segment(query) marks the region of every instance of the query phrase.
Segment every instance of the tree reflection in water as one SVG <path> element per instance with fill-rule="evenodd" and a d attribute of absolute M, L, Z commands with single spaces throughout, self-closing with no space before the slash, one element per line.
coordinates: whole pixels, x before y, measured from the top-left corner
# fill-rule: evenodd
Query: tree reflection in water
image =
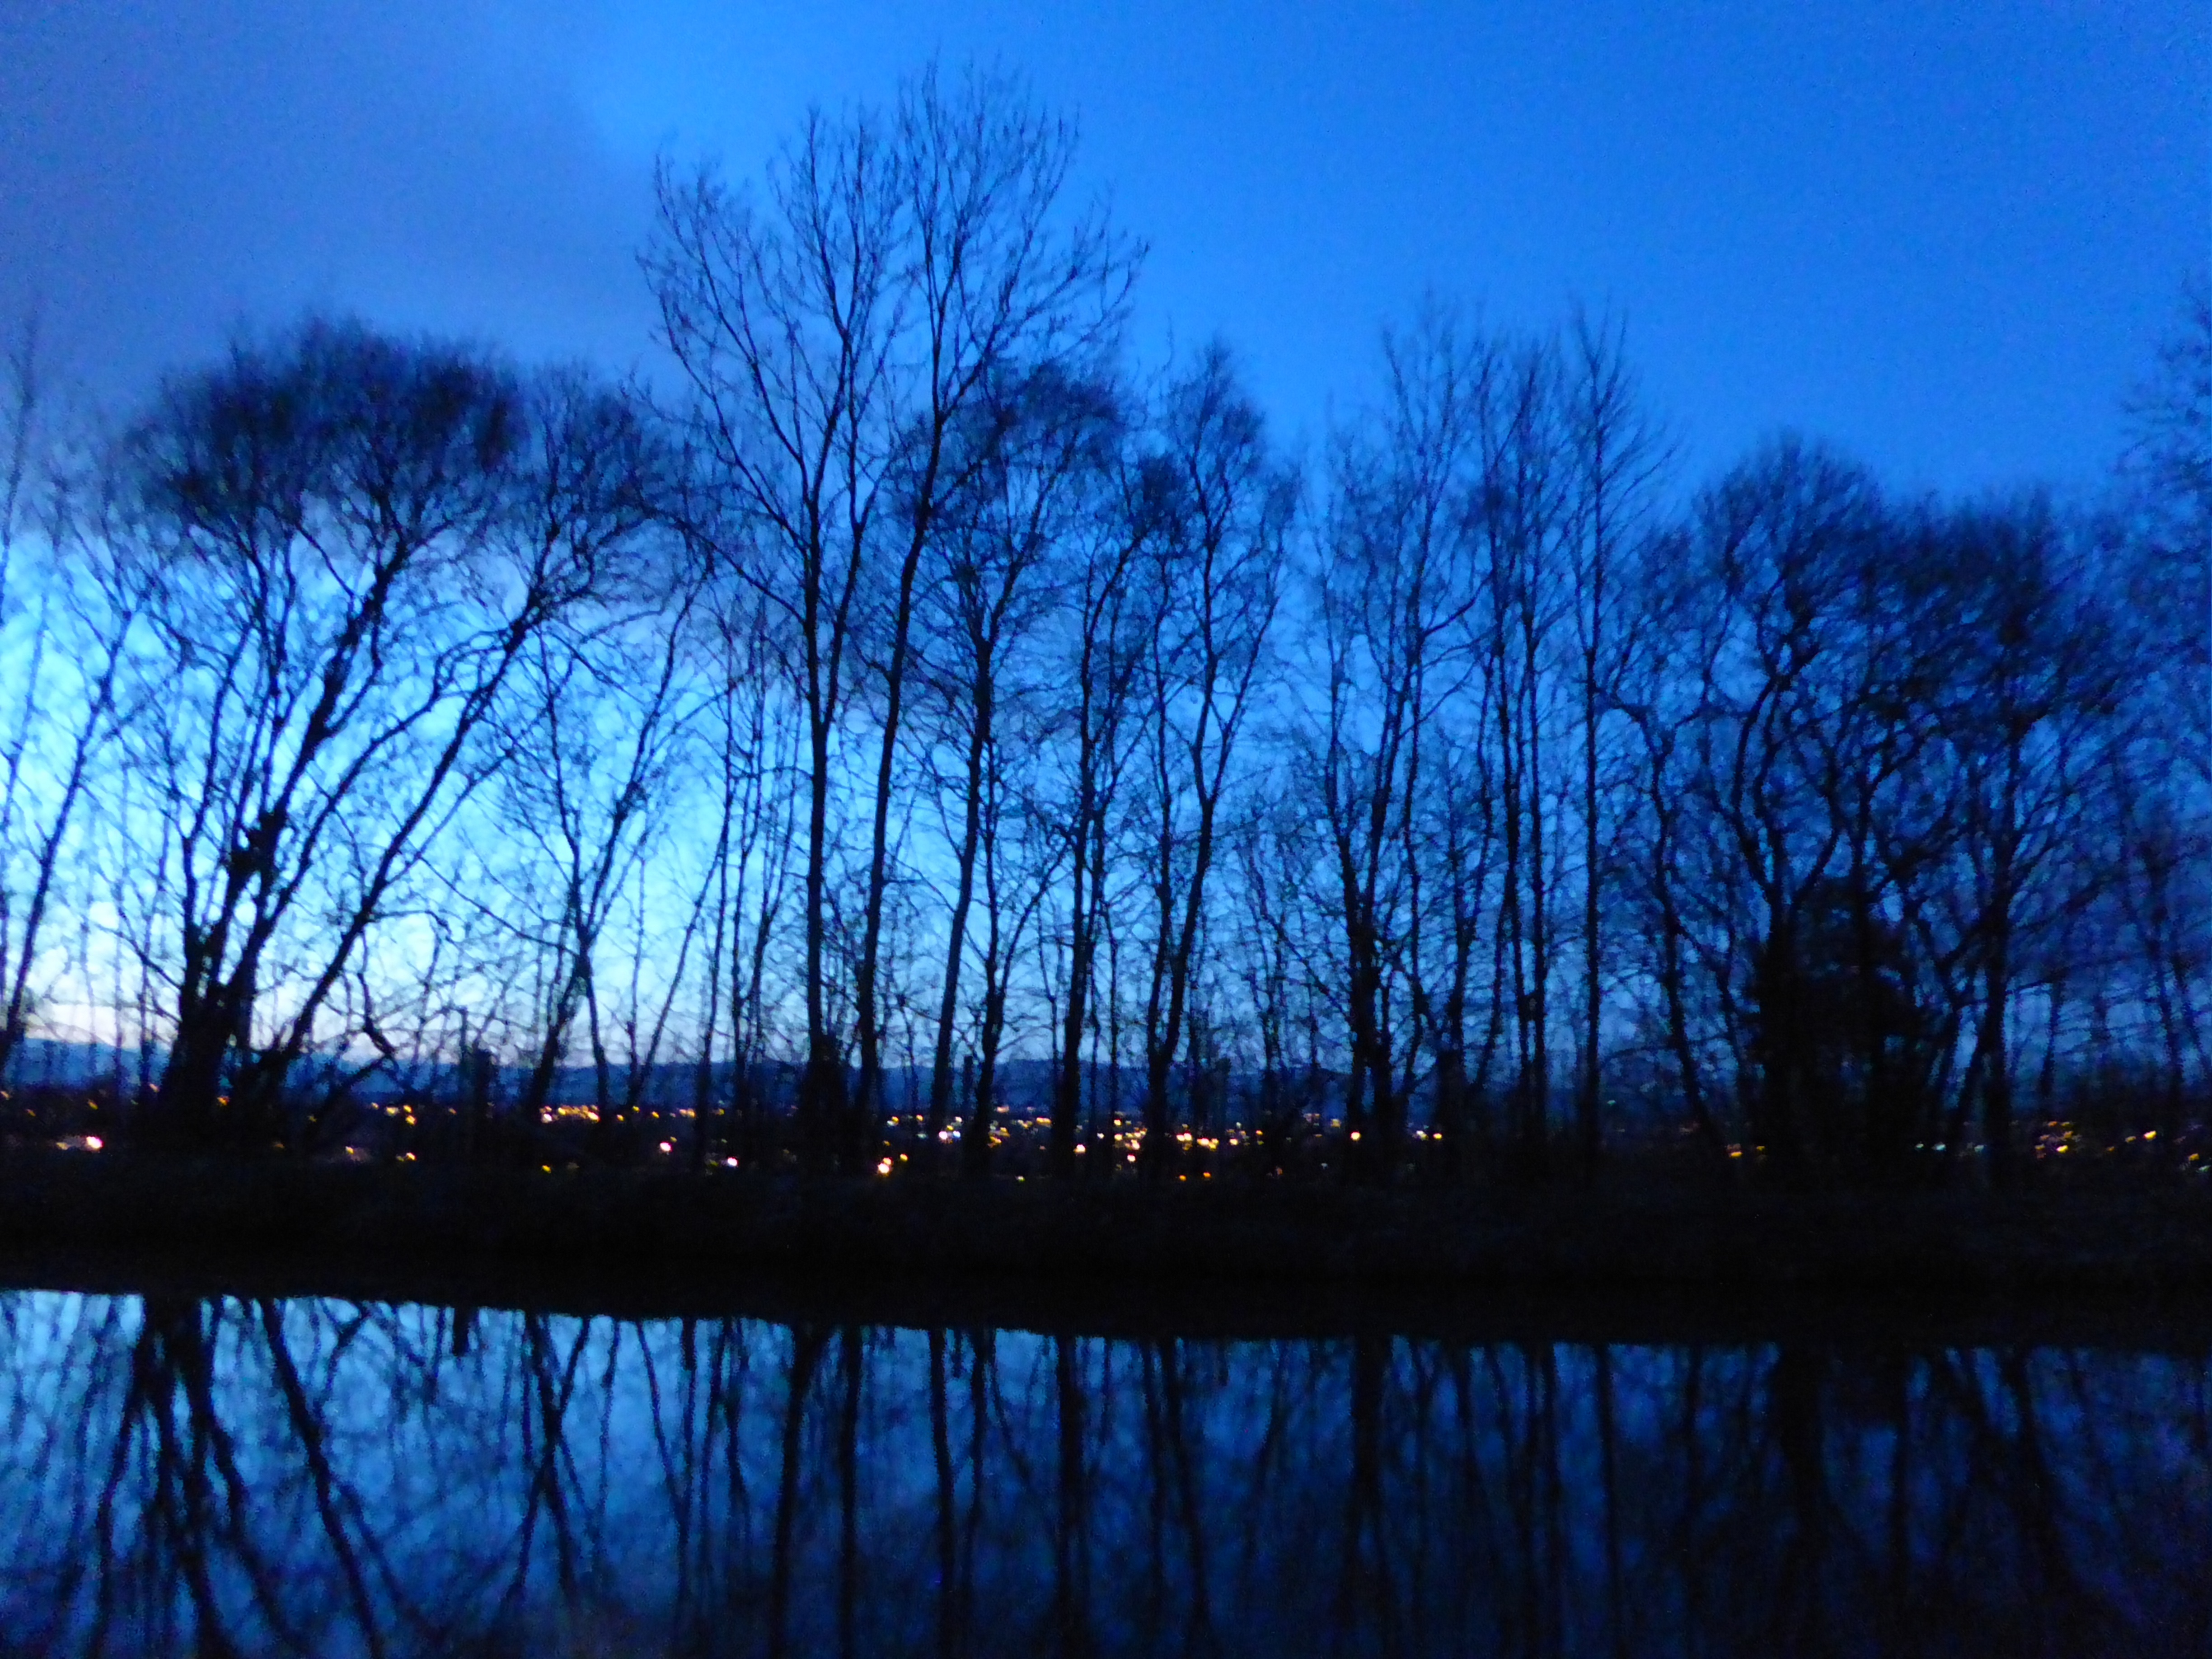
<path fill-rule="evenodd" d="M 732 1322 L 645 1322 L 317 1301 L 173 1301 L 22 1292 L 0 1297 L 5 1431 L 0 1444 L 0 1650 L 32 1653 L 1273 1654 L 2201 1651 L 2212 1643 L 2212 1462 L 2203 1358 L 2035 1350 L 1873 1353 L 1817 1348 L 1461 1346 L 1383 1337 L 1245 1344 Z"/>

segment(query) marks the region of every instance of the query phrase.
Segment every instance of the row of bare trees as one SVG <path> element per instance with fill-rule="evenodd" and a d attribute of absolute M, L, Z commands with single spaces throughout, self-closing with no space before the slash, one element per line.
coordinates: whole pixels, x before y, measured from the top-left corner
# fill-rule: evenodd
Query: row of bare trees
<path fill-rule="evenodd" d="M 0 1073 L 24 1082 L 100 1044 L 112 1094 L 149 1140 L 312 1147 L 353 1139 L 362 1109 L 450 1106 L 477 1152 L 574 1111 L 608 1158 L 647 1120 L 695 1164 L 781 1157 L 859 1171 L 896 1147 L 981 1171 L 1015 1107 L 1043 1122 L 1047 1168 L 1170 1171 L 1188 1141 L 1235 1133 L 1279 1168 L 1322 1129 L 1355 1172 L 1588 1168 L 1624 1136 L 1675 1132 L 1809 1178 L 1898 1179 L 1981 1154 L 1999 1176 L 2057 1119 L 2178 1137 L 2212 1091 L 2204 983 L 2212 959 L 2212 313 L 2197 299 L 2133 410 L 2137 440 L 2100 501 L 1898 500 L 1832 452 L 1783 439 L 1692 493 L 1607 319 L 1523 336 L 1432 306 L 1385 338 L 1380 397 L 1303 459 L 1285 450 L 1221 344 L 1135 375 L 1121 341 L 1140 248 L 1069 191 L 1074 134 L 1004 79 L 923 76 L 887 108 L 813 117 L 753 185 L 669 167 L 645 258 L 672 371 L 656 391 L 318 321 L 174 379 L 118 438 L 82 439 L 16 355 L 0 540 Z"/>

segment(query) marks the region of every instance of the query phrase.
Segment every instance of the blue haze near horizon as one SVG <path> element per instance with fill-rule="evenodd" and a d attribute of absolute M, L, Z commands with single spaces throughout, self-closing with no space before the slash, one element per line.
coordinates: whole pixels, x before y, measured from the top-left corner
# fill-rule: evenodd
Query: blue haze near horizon
<path fill-rule="evenodd" d="M 1371 389 L 1378 328 L 1435 293 L 1508 328 L 1552 325 L 1577 301 L 1625 319 L 1632 355 L 1694 479 L 1783 426 L 1834 441 L 1902 487 L 1975 492 L 2040 480 L 2092 491 L 2124 441 L 2123 405 L 2190 276 L 2212 263 L 2212 10 L 2186 0 L 1988 0 L 1988 3 L 1627 4 L 1099 5 L 600 3 L 600 0 L 198 0 L 154 8 L 99 0 L 61 7 L 0 2 L 0 323 L 37 313 L 57 369 L 124 406 L 163 368 L 210 356 L 236 330 L 278 326 L 308 306 L 652 373 L 651 310 L 633 256 L 649 228 L 654 156 L 717 155 L 747 176 L 810 104 L 880 99 L 931 56 L 1014 69 L 1084 124 L 1078 190 L 1109 195 L 1119 221 L 1151 244 L 1134 341 L 1142 358 L 1223 333 L 1287 438 L 1310 444 Z"/>

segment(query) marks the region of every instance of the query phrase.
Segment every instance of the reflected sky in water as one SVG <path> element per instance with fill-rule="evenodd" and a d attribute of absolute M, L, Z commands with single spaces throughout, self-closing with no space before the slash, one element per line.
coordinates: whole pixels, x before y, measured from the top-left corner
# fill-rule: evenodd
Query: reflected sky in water
<path fill-rule="evenodd" d="M 1272 1654 L 2200 1653 L 2212 1650 L 2212 1468 L 2205 1358 L 2105 1352 L 1452 1345 L 1389 1339 L 1233 1343 L 574 1317 L 315 1301 L 175 1301 L 25 1292 L 0 1296 L 0 1651 L 40 1654 Z"/>

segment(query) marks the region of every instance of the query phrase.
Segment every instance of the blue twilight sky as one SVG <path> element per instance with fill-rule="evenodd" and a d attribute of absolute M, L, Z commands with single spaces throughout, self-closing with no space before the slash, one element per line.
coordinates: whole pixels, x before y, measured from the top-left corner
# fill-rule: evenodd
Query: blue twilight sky
<path fill-rule="evenodd" d="M 1142 343 L 1224 333 L 1286 434 L 1313 434 L 1370 388 L 1378 326 L 1431 291 L 1462 299 L 1498 325 L 1543 325 L 1578 299 L 1622 313 L 1650 393 L 1700 474 L 1784 424 L 1833 440 L 1904 486 L 2093 485 L 2122 441 L 2121 406 L 2192 273 L 2212 264 L 2212 8 L 2203 0 L 1724 0 L 1071 5 L 731 0 L 0 0 L 0 321 L 37 311 L 57 357 L 114 404 L 166 365 L 216 350 L 235 327 L 283 322 L 309 305 L 496 340 L 523 354 L 650 363 L 649 312 L 632 256 L 648 227 L 655 152 L 714 153 L 747 173 L 810 103 L 878 98 L 932 54 L 1014 67 L 1084 124 L 1082 177 L 1152 248 L 1139 301 Z"/>

